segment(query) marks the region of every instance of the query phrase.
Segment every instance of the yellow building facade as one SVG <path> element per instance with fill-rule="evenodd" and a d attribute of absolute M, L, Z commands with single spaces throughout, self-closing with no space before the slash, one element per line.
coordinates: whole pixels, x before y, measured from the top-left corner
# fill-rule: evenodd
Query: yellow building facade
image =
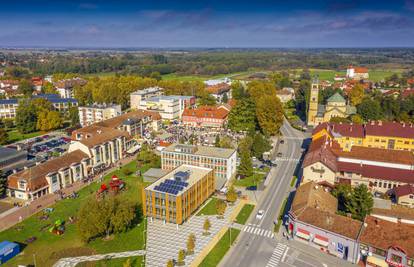
<path fill-rule="evenodd" d="M 312 134 L 312 139 L 315 140 L 321 137 L 326 136 L 338 142 L 342 149 L 349 151 L 354 145 L 368 147 L 387 149 L 402 150 L 414 152 L 414 127 L 412 124 L 408 124 L 393 122 L 371 122 L 364 125 L 360 125 L 349 123 L 326 123 L 317 127 Z"/>
<path fill-rule="evenodd" d="M 150 218 L 157 219 L 176 224 L 181 224 L 197 210 L 215 191 L 215 180 L 214 171 L 209 168 L 200 167 L 188 165 L 181 165 L 152 184 L 142 189 L 143 209 L 143 214 Z"/>

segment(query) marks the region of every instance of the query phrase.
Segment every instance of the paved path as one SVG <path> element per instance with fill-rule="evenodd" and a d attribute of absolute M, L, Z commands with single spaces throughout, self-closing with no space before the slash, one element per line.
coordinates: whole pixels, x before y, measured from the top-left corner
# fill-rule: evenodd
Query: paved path
<path fill-rule="evenodd" d="M 29 205 L 17 209 L 2 217 L 0 221 L 0 231 L 5 230 L 13 226 L 23 220 L 42 210 L 47 207 L 53 205 L 59 199 L 59 195 L 55 194 L 48 194 L 32 201 Z M 90 183 L 84 183 L 80 181 L 74 183 L 73 183 L 71 187 L 65 188 L 61 190 L 66 194 L 64 195 L 69 195 L 75 191 L 77 191 L 84 187 Z M 122 159 L 119 163 L 123 165 L 128 163 L 135 159 L 135 156 Z M 117 169 L 119 166 L 115 166 L 96 176 L 95 175 L 94 180 L 102 174 L 105 175 Z"/>
<path fill-rule="evenodd" d="M 109 260 L 107 259 L 121 258 L 146 255 L 145 254 L 145 250 L 138 250 L 134 251 L 130 251 L 115 253 L 101 254 L 88 256 L 84 256 L 68 258 L 63 258 L 61 259 L 52 266 L 54 267 L 73 267 L 82 262 L 88 261 Z"/>
<path fill-rule="evenodd" d="M 196 247 L 193 255 L 186 256 L 185 261 L 185 265 L 188 266 L 202 250 L 222 228 L 229 224 L 228 219 L 235 206 L 235 205 L 227 208 L 223 219 L 218 219 L 217 216 L 192 216 L 190 220 L 178 226 L 170 223 L 164 224 L 160 220 L 155 220 L 152 222 L 148 221 L 147 232 L 147 243 L 146 266 L 151 267 L 159 266 L 162 267 L 166 266 L 167 261 L 173 259 L 177 260 L 178 251 L 181 249 L 186 249 L 186 243 L 189 235 L 192 233 L 196 236 Z M 205 236 L 203 234 L 203 225 L 207 217 L 210 221 L 211 227 L 209 231 L 211 235 Z"/>

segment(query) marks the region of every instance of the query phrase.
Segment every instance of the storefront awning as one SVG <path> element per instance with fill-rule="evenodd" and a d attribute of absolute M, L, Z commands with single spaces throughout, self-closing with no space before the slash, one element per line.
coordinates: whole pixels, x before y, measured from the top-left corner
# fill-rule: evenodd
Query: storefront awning
<path fill-rule="evenodd" d="M 329 241 L 328 238 L 318 235 L 315 235 L 315 238 L 313 240 L 314 243 L 324 247 L 326 247 L 329 245 Z"/>
<path fill-rule="evenodd" d="M 389 267 L 388 263 L 385 260 L 377 258 L 373 256 L 368 256 L 366 262 L 367 260 L 367 266 L 384 267 Z"/>
<path fill-rule="evenodd" d="M 296 237 L 297 236 L 303 239 L 308 240 L 309 240 L 310 236 L 310 235 L 309 231 L 308 231 L 298 228 L 296 233 Z"/>

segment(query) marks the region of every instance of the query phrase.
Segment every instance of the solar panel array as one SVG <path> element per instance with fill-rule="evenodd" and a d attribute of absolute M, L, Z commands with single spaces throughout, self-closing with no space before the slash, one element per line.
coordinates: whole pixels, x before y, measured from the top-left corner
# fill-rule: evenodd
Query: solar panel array
<path fill-rule="evenodd" d="M 185 182 L 174 180 L 167 179 L 158 185 L 154 187 L 154 191 L 155 190 L 168 193 L 171 194 L 176 195 L 185 188 L 188 184 L 189 183 Z"/>

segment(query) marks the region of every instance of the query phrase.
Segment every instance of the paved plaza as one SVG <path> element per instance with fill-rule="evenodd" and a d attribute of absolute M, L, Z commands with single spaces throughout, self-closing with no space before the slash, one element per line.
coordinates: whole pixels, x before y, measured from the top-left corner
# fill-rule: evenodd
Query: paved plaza
<path fill-rule="evenodd" d="M 228 220 L 235 206 L 228 206 L 223 219 L 218 219 L 217 216 L 192 216 L 190 220 L 177 227 L 177 225 L 169 223 L 165 224 L 161 221 L 155 219 L 152 223 L 148 219 L 147 236 L 147 241 L 146 266 L 151 267 L 166 266 L 167 261 L 173 259 L 177 260 L 178 251 L 182 249 L 186 250 L 186 243 L 189 235 L 192 233 L 196 236 L 196 247 L 193 255 L 186 256 L 185 261 L 185 266 L 189 266 L 195 258 L 222 228 L 229 224 Z M 203 226 L 206 218 L 209 218 L 211 224 L 210 235 L 206 236 L 203 236 Z"/>

